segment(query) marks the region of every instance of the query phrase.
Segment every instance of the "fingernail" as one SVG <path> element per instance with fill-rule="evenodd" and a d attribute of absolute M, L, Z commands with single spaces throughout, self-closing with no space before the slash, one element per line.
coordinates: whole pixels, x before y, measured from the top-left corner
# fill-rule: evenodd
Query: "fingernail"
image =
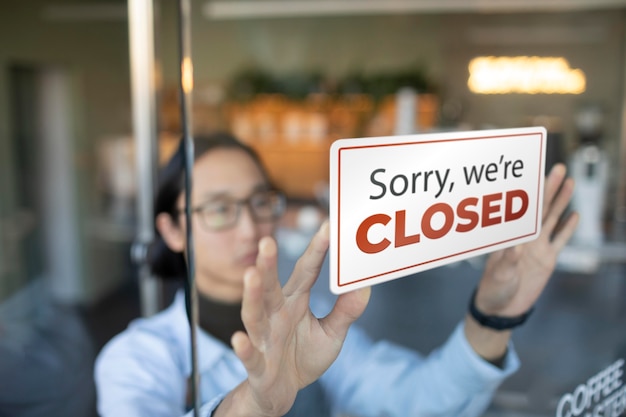
<path fill-rule="evenodd" d="M 561 174 L 565 172 L 566 169 L 564 164 L 560 163 L 556 163 L 552 168 L 551 172 L 555 174 L 557 173 Z"/>
<path fill-rule="evenodd" d="M 254 273 L 252 269 L 247 269 L 244 274 L 244 285 L 249 288 L 250 286 L 253 282 L 253 275 Z"/>
<path fill-rule="evenodd" d="M 328 236 L 330 227 L 329 221 L 327 218 L 322 224 L 320 227 L 320 231 L 319 232 L 324 235 Z"/>
<path fill-rule="evenodd" d="M 261 255 L 266 256 L 272 256 L 275 252 L 275 245 L 272 244 L 272 239 L 269 237 L 263 237 L 259 242 L 259 251 Z"/>

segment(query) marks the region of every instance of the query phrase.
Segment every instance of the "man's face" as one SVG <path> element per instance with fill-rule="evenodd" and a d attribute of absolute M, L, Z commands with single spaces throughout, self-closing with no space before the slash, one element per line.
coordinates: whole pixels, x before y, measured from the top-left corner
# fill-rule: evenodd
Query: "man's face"
<path fill-rule="evenodd" d="M 224 301 L 236 302 L 242 300 L 243 290 L 243 277 L 246 269 L 255 264 L 258 253 L 258 242 L 263 237 L 273 234 L 276 220 L 264 221 L 255 221 L 248 204 L 240 204 L 238 217 L 232 226 L 221 228 L 215 222 L 211 222 L 209 213 L 215 214 L 233 207 L 233 202 L 245 200 L 263 193 L 269 188 L 265 177 L 254 160 L 240 149 L 215 149 L 198 158 L 194 164 L 193 173 L 192 208 L 202 207 L 207 209 L 194 212 L 192 222 L 195 251 L 196 282 L 199 291 L 206 296 Z M 179 208 L 184 207 L 184 196 L 180 195 L 178 203 Z M 179 223 L 184 232 L 184 217 L 180 216 Z"/>

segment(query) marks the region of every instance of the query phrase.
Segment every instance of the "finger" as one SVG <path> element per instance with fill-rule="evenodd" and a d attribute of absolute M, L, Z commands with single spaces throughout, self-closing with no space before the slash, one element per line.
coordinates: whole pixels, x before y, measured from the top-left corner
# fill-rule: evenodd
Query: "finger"
<path fill-rule="evenodd" d="M 284 291 L 285 297 L 297 293 L 309 292 L 315 282 L 320 272 L 329 244 L 329 224 L 326 220 L 312 239 L 309 245 L 302 256 L 298 259 L 293 272 L 289 280 L 284 287 Z"/>
<path fill-rule="evenodd" d="M 241 360 L 249 375 L 257 375 L 262 374 L 264 366 L 263 356 L 255 349 L 248 336 L 245 332 L 239 331 L 231 337 L 231 344 L 236 355 Z"/>
<path fill-rule="evenodd" d="M 516 245 L 505 249 L 504 254 L 503 256 L 509 261 L 514 263 L 520 260 L 521 257 L 523 253 L 523 249 L 521 245 Z"/>
<path fill-rule="evenodd" d="M 553 240 L 553 244 L 556 250 L 561 251 L 565 246 L 573 234 L 577 226 L 579 219 L 579 214 L 575 212 L 570 214 L 563 224 L 563 225 L 555 234 Z"/>
<path fill-rule="evenodd" d="M 261 277 L 264 303 L 269 313 L 277 311 L 283 303 L 284 299 L 278 275 L 277 262 L 277 245 L 275 240 L 270 237 L 265 237 L 259 241 L 259 254 L 257 258 L 257 269 Z"/>
<path fill-rule="evenodd" d="M 264 351 L 265 336 L 268 330 L 269 325 L 267 315 L 264 307 L 263 290 L 262 281 L 258 271 L 253 266 L 246 271 L 244 278 L 244 288 L 241 315 L 243 323 L 252 344 L 258 349 Z"/>
<path fill-rule="evenodd" d="M 327 316 L 320 320 L 320 324 L 325 330 L 327 334 L 330 334 L 337 339 L 342 340 L 345 338 L 349 326 L 362 315 L 369 301 L 371 293 L 371 287 L 366 287 L 343 294 L 339 296 L 332 310 Z"/>
<path fill-rule="evenodd" d="M 573 194 L 574 186 L 574 182 L 572 178 L 568 178 L 563 184 L 549 209 L 549 211 L 544 219 L 543 227 L 546 231 L 548 233 L 552 234 L 558 222 L 569 203 Z"/>
<path fill-rule="evenodd" d="M 562 183 L 566 173 L 566 169 L 565 165 L 561 163 L 556 163 L 552 168 L 545 183 L 542 217 L 544 219 L 549 211 L 553 200 Z"/>

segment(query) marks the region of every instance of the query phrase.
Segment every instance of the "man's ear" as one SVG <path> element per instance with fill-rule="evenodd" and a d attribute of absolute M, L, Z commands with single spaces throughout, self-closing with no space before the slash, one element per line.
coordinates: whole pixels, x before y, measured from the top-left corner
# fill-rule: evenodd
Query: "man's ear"
<path fill-rule="evenodd" d="M 182 253 L 185 247 L 185 235 L 182 229 L 173 219 L 168 213 L 159 213 L 156 218 L 156 227 L 162 237 L 167 245 L 173 252 Z"/>

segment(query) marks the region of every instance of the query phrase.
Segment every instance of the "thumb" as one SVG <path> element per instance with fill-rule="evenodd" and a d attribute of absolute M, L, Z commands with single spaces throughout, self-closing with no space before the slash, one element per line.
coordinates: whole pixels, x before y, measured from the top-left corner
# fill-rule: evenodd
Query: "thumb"
<path fill-rule="evenodd" d="M 342 339 L 344 339 L 350 325 L 362 315 L 369 301 L 371 293 L 371 287 L 366 287 L 343 294 L 339 296 L 332 310 L 327 316 L 320 320 L 321 324 L 329 333 L 333 334 Z"/>
<path fill-rule="evenodd" d="M 512 262 L 516 262 L 520 259 L 523 252 L 523 248 L 522 245 L 516 245 L 505 249 L 505 254 L 503 255 L 507 258 L 506 259 Z"/>

